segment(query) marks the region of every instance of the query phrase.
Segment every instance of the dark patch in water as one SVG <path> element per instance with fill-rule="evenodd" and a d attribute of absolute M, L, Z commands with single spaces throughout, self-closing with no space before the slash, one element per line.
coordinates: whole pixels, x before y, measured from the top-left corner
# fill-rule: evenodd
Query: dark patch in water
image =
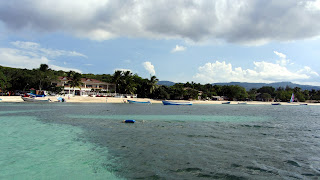
<path fill-rule="evenodd" d="M 144 177 L 132 178 L 135 179 L 139 179 L 152 180 L 156 180 L 165 179 L 160 177 L 161 176 L 155 175 L 151 175 L 153 176 Z"/>
<path fill-rule="evenodd" d="M 248 166 L 245 168 L 252 170 L 263 172 L 272 173 L 274 172 L 267 170 L 259 168 L 259 167 Z"/>
<path fill-rule="evenodd" d="M 231 164 L 231 167 L 236 167 L 234 168 L 241 167 L 241 165 L 235 164 Z"/>
<path fill-rule="evenodd" d="M 209 175 L 210 178 L 214 179 L 218 179 L 231 180 L 246 180 L 247 178 L 239 176 L 237 176 L 229 174 L 219 173 L 217 173 L 213 175 Z M 199 176 L 197 177 L 201 177 L 201 176 Z M 202 176 L 202 178 L 203 177 L 205 176 Z M 207 175 L 206 177 L 208 177 Z"/>
<path fill-rule="evenodd" d="M 291 160 L 285 161 L 285 162 L 289 164 L 297 167 L 301 167 L 297 162 Z"/>
<path fill-rule="evenodd" d="M 218 137 L 210 135 L 187 135 L 187 137 L 201 138 L 218 138 Z"/>
<path fill-rule="evenodd" d="M 188 168 L 184 169 L 178 169 L 173 172 L 195 172 L 202 171 L 202 169 L 198 168 Z"/>
<path fill-rule="evenodd" d="M 241 125 L 241 127 L 254 128 L 271 128 L 269 129 L 274 128 L 276 127 L 273 127 L 267 126 L 255 125 L 251 125 L 245 124 L 247 125 Z"/>

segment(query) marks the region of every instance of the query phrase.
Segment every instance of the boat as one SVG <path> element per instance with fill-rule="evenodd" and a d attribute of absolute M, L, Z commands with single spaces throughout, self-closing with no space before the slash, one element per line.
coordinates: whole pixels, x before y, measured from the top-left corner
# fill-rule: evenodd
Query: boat
<path fill-rule="evenodd" d="M 239 105 L 246 105 L 248 103 L 246 102 L 238 102 Z"/>
<path fill-rule="evenodd" d="M 66 102 L 66 100 L 65 99 L 61 97 L 57 97 L 58 102 Z"/>
<path fill-rule="evenodd" d="M 221 104 L 230 104 L 232 102 L 224 102 Z"/>
<path fill-rule="evenodd" d="M 194 103 L 190 102 L 180 102 L 166 101 L 162 101 L 163 105 L 191 105 Z"/>
<path fill-rule="evenodd" d="M 271 103 L 271 105 L 281 105 L 281 103 Z"/>
<path fill-rule="evenodd" d="M 303 104 L 299 104 L 302 105 L 309 105 L 306 103 L 301 103 Z"/>
<path fill-rule="evenodd" d="M 151 102 L 149 101 L 136 101 L 132 100 L 128 100 L 126 101 L 130 104 L 151 104 Z"/>
<path fill-rule="evenodd" d="M 294 93 L 292 93 L 292 95 L 290 99 L 290 100 L 289 104 L 290 103 L 294 102 Z"/>
<path fill-rule="evenodd" d="M 34 96 L 31 96 L 27 97 L 21 97 L 24 101 L 29 102 L 49 102 L 52 101 L 48 98 L 49 99 L 39 99 Z"/>
<path fill-rule="evenodd" d="M 135 123 L 135 120 L 131 119 L 127 119 L 129 120 L 123 120 L 123 123 Z"/>

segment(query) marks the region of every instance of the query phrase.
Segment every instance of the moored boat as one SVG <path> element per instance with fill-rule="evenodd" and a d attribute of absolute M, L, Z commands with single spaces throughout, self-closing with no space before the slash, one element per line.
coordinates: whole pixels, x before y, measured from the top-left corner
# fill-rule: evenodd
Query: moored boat
<path fill-rule="evenodd" d="M 246 102 L 238 102 L 239 105 L 246 105 L 248 103 Z"/>
<path fill-rule="evenodd" d="M 149 101 L 136 101 L 132 100 L 128 100 L 126 101 L 130 104 L 151 104 L 151 102 Z"/>
<path fill-rule="evenodd" d="M 166 101 L 162 101 L 163 105 L 191 105 L 194 103 L 190 102 L 180 102 Z"/>
<path fill-rule="evenodd" d="M 224 102 L 221 104 L 230 104 L 232 102 Z"/>
<path fill-rule="evenodd" d="M 271 105 L 281 105 L 281 103 L 271 103 Z"/>
<path fill-rule="evenodd" d="M 52 101 L 48 98 L 49 99 L 40 99 L 33 96 L 28 96 L 30 97 L 21 97 L 24 101 L 29 102 L 49 102 Z"/>
<path fill-rule="evenodd" d="M 66 100 L 65 99 L 61 97 L 57 97 L 58 102 L 66 102 Z"/>

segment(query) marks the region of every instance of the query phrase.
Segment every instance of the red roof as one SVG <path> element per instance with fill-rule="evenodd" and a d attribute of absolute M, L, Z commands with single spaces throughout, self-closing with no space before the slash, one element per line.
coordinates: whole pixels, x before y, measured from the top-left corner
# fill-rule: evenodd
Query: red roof
<path fill-rule="evenodd" d="M 95 79 L 85 78 L 81 78 L 81 82 L 83 83 L 87 82 L 98 83 L 106 83 Z M 61 77 L 61 76 L 57 78 L 60 80 L 67 80 L 67 81 L 71 80 L 71 78 L 65 77 Z"/>

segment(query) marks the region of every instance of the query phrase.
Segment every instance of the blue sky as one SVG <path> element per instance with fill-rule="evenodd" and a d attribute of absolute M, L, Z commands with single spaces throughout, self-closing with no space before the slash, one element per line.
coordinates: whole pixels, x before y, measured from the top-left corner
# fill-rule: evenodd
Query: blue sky
<path fill-rule="evenodd" d="M 145 78 L 155 75 L 161 80 L 180 82 L 192 81 L 202 83 L 229 82 L 233 81 L 242 82 L 269 82 L 289 81 L 302 84 L 320 85 L 320 22 L 320 0 L 284 0 L 280 1 L 260 0 L 219 0 L 215 1 L 195 0 L 157 1 L 141 0 L 137 1 L 117 0 L 93 0 L 89 1 L 49 0 L 11 0 L 0 2 L 0 65 L 5 66 L 31 69 L 36 68 L 42 63 L 48 64 L 50 68 L 57 70 L 74 70 L 83 73 L 104 74 L 113 74 L 117 69 L 129 70 Z"/>

